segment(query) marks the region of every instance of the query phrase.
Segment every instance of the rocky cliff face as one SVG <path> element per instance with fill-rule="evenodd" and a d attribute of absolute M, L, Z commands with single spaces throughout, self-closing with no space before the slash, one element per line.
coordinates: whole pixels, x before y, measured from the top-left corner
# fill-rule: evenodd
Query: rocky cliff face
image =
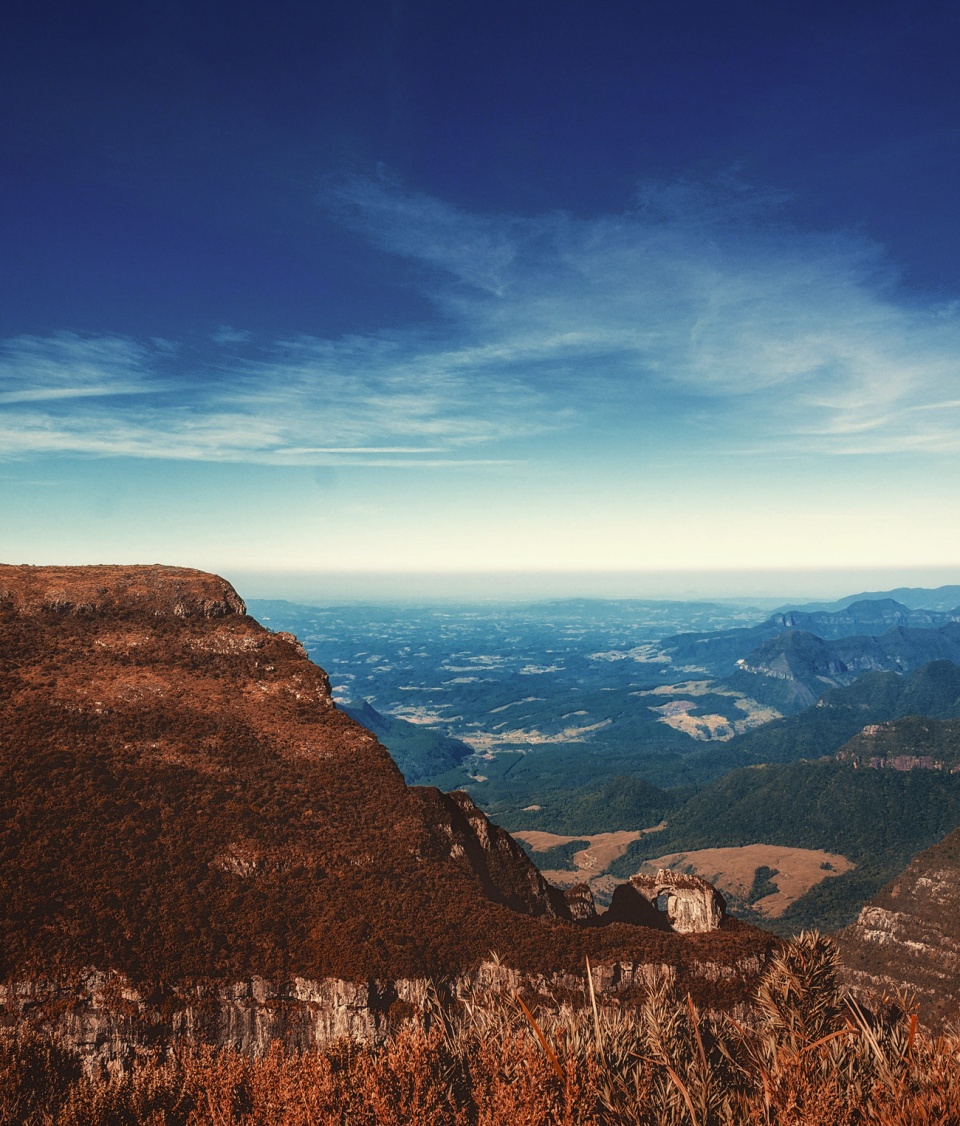
<path fill-rule="evenodd" d="M 726 903 L 719 891 L 707 881 L 697 876 L 660 868 L 654 876 L 636 875 L 631 878 L 631 885 L 653 906 L 662 911 L 674 933 L 685 934 L 708 933 L 720 927 L 726 914 Z"/>
<path fill-rule="evenodd" d="M 215 576 L 173 568 L 0 568 L 0 983 L 5 1017 L 72 1026 L 75 1039 L 117 1041 L 190 1032 L 253 1048 L 274 1028 L 292 1043 L 380 1020 L 412 981 L 465 982 L 495 950 L 511 974 L 577 975 L 586 954 L 616 982 L 643 978 L 643 966 L 673 966 L 698 989 L 734 996 L 748 990 L 770 937 L 732 921 L 710 934 L 684 937 L 634 925 L 576 926 L 564 898 L 546 884 L 518 846 L 463 795 L 409 788 L 376 737 L 334 707 L 327 679 L 290 635 L 272 633 L 248 617 L 233 588 Z"/>
<path fill-rule="evenodd" d="M 935 1028 L 960 1018 L 960 830 L 956 830 L 939 843 L 919 854 L 902 874 L 885 887 L 861 912 L 855 924 L 845 929 L 839 937 L 848 982 L 855 987 L 870 992 L 894 994 L 903 990 L 917 998 L 922 1022 Z"/>

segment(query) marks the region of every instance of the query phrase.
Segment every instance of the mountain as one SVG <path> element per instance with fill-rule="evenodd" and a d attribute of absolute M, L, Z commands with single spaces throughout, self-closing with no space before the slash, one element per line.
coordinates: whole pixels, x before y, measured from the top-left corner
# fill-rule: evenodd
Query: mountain
<path fill-rule="evenodd" d="M 934 661 L 906 674 L 870 671 L 859 676 L 852 684 L 826 690 L 817 702 L 798 712 L 739 735 L 725 743 L 708 745 L 697 756 L 696 765 L 698 776 L 711 781 L 734 768 L 761 763 L 786 762 L 832 755 L 867 727 L 882 724 L 910 716 L 922 716 L 943 719 L 960 716 L 960 667 L 948 661 Z"/>
<path fill-rule="evenodd" d="M 960 830 L 955 831 L 919 855 L 895 878 L 864 906 L 855 922 L 838 936 L 849 983 L 868 992 L 896 994 L 905 990 L 918 1002 L 923 1023 L 936 1027 L 955 1020 L 960 1002 Z"/>
<path fill-rule="evenodd" d="M 326 1035 L 371 1030 L 401 996 L 421 996 L 411 981 L 480 973 L 493 950 L 510 973 L 560 974 L 581 968 L 585 954 L 597 965 L 635 967 L 610 973 L 623 986 L 648 962 L 686 965 L 695 981 L 725 980 L 735 992 L 757 968 L 769 937 L 731 921 L 715 933 L 688 937 L 622 924 L 586 928 L 573 923 L 563 897 L 543 880 L 513 838 L 487 820 L 466 795 L 410 787 L 376 737 L 334 706 L 327 678 L 291 634 L 272 633 L 247 616 L 234 588 L 217 576 L 171 567 L 3 568 L 0 572 L 0 995 L 8 1023 L 28 1011 L 57 1013 L 90 1043 L 121 1043 L 136 1027 L 160 1038 L 179 1027 L 251 1049 L 274 1036 L 302 1044 Z"/>
<path fill-rule="evenodd" d="M 832 602 L 817 602 L 805 603 L 798 608 L 804 611 L 825 611 L 830 612 L 843 611 L 853 603 L 868 600 L 894 600 L 912 609 L 926 608 L 943 612 L 949 612 L 960 606 L 960 585 L 945 585 L 935 588 L 901 587 L 885 591 L 873 592 L 863 592 L 845 597 Z M 787 612 L 795 607 L 787 606 L 782 609 Z"/>
<path fill-rule="evenodd" d="M 827 688 L 851 683 L 866 670 L 908 672 L 932 661 L 960 662 L 960 622 L 952 621 L 938 628 L 896 627 L 878 635 L 847 636 L 831 641 L 801 630 L 788 630 L 762 644 L 738 662 L 737 672 L 725 680 L 729 686 L 785 710 L 798 710 L 816 702 Z"/>
<path fill-rule="evenodd" d="M 771 615 L 766 621 L 749 627 L 680 634 L 662 638 L 660 648 L 676 667 L 690 666 L 717 676 L 728 676 L 746 665 L 752 668 L 761 664 L 766 655 L 792 643 L 778 640 L 794 633 L 809 634 L 822 641 L 844 641 L 843 652 L 852 654 L 858 647 L 871 648 L 868 639 L 887 635 L 896 630 L 938 630 L 960 620 L 960 610 L 945 612 L 910 608 L 892 599 L 859 600 L 837 611 L 784 610 Z M 927 661 L 946 654 L 931 652 Z M 914 639 L 914 646 L 922 645 L 922 640 Z"/>
<path fill-rule="evenodd" d="M 925 715 L 911 715 L 905 718 L 867 725 L 837 752 L 837 760 L 849 762 L 858 767 L 904 771 L 920 769 L 960 773 L 960 719 L 937 720 Z"/>

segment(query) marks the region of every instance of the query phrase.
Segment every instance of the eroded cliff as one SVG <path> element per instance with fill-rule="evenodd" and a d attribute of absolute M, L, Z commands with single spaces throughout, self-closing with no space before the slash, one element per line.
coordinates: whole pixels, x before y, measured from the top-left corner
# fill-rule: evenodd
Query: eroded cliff
<path fill-rule="evenodd" d="M 917 1002 L 922 1022 L 934 1028 L 960 1019 L 960 830 L 955 830 L 939 843 L 919 854 L 902 874 L 880 891 L 861 911 L 857 921 L 838 935 L 847 982 L 866 992 L 895 994 L 904 993 Z"/>

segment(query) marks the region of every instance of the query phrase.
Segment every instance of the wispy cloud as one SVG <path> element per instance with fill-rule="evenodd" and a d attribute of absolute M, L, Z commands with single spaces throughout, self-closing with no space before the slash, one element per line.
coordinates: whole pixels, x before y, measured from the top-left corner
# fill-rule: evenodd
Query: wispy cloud
<path fill-rule="evenodd" d="M 365 238 L 411 264 L 411 277 L 424 287 L 437 309 L 436 324 L 332 340 L 306 336 L 255 349 L 244 331 L 224 327 L 212 335 L 226 347 L 221 365 L 194 370 L 166 344 L 68 336 L 9 340 L 0 356 L 0 448 L 8 457 L 50 452 L 263 462 L 392 465 L 498 464 L 516 457 L 515 439 L 568 434 L 581 426 L 626 433 L 668 418 L 689 420 L 715 448 L 734 454 L 767 451 L 832 454 L 957 451 L 960 447 L 960 304 L 940 305 L 904 293 L 880 249 L 855 234 L 799 232 L 783 219 L 780 199 L 731 182 L 719 187 L 647 184 L 624 214 L 586 219 L 560 213 L 541 216 L 473 215 L 383 181 L 341 182 L 322 201 Z"/>
<path fill-rule="evenodd" d="M 505 364 L 528 367 L 542 388 L 551 384 L 581 413 L 604 403 L 620 417 L 639 422 L 669 401 L 673 411 L 700 413 L 736 448 L 735 432 L 750 434 L 752 451 L 762 446 L 828 453 L 960 449 L 960 417 L 925 418 L 935 403 L 951 399 L 960 380 L 960 307 L 911 299 L 898 290 L 897 277 L 878 247 L 853 233 L 801 233 L 781 219 L 779 197 L 732 182 L 717 187 L 647 184 L 638 195 L 637 207 L 621 215 L 584 220 L 561 214 L 529 219 L 460 217 L 441 201 L 400 192 L 390 185 L 362 182 L 339 187 L 351 221 L 388 250 L 443 268 L 433 279 L 435 301 Z M 589 394 L 575 395 L 576 380 L 589 380 Z"/>
<path fill-rule="evenodd" d="M 542 431 L 551 409 L 531 387 L 501 376 L 475 381 L 473 367 L 427 346 L 414 337 L 326 340 L 304 338 L 276 343 L 265 358 L 240 359 L 227 366 L 182 373 L 166 347 L 150 347 L 117 337 L 88 339 L 65 333 L 49 340 L 19 338 L 6 342 L 0 359 L 0 453 L 8 457 L 53 453 L 288 464 L 413 465 L 497 464 L 511 459 L 470 455 L 467 451 L 502 439 Z M 135 404 L 119 398 L 137 394 Z"/>

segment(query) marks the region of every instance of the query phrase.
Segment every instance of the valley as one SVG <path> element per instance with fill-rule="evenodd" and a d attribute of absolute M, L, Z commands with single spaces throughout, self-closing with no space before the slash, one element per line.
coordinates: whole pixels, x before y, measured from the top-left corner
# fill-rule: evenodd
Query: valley
<path fill-rule="evenodd" d="M 624 600 L 565 600 L 527 604 L 314 606 L 252 600 L 250 609 L 272 628 L 286 628 L 301 638 L 311 656 L 331 673 L 335 701 L 381 737 L 410 780 L 468 792 L 489 815 L 516 835 L 548 878 L 565 887 L 586 877 L 600 903 L 608 902 L 615 883 L 652 864 L 685 864 L 725 888 L 733 912 L 787 933 L 799 926 L 838 927 L 852 920 L 863 903 L 914 855 L 960 823 L 960 725 L 960 615 L 952 600 L 958 588 L 903 593 L 910 605 L 882 592 L 809 608 Z M 768 895 L 756 896 L 755 882 L 776 869 Z M 661 825 L 662 848 L 653 856 L 648 827 Z M 878 808 L 883 810 L 882 833 L 868 827 Z"/>

